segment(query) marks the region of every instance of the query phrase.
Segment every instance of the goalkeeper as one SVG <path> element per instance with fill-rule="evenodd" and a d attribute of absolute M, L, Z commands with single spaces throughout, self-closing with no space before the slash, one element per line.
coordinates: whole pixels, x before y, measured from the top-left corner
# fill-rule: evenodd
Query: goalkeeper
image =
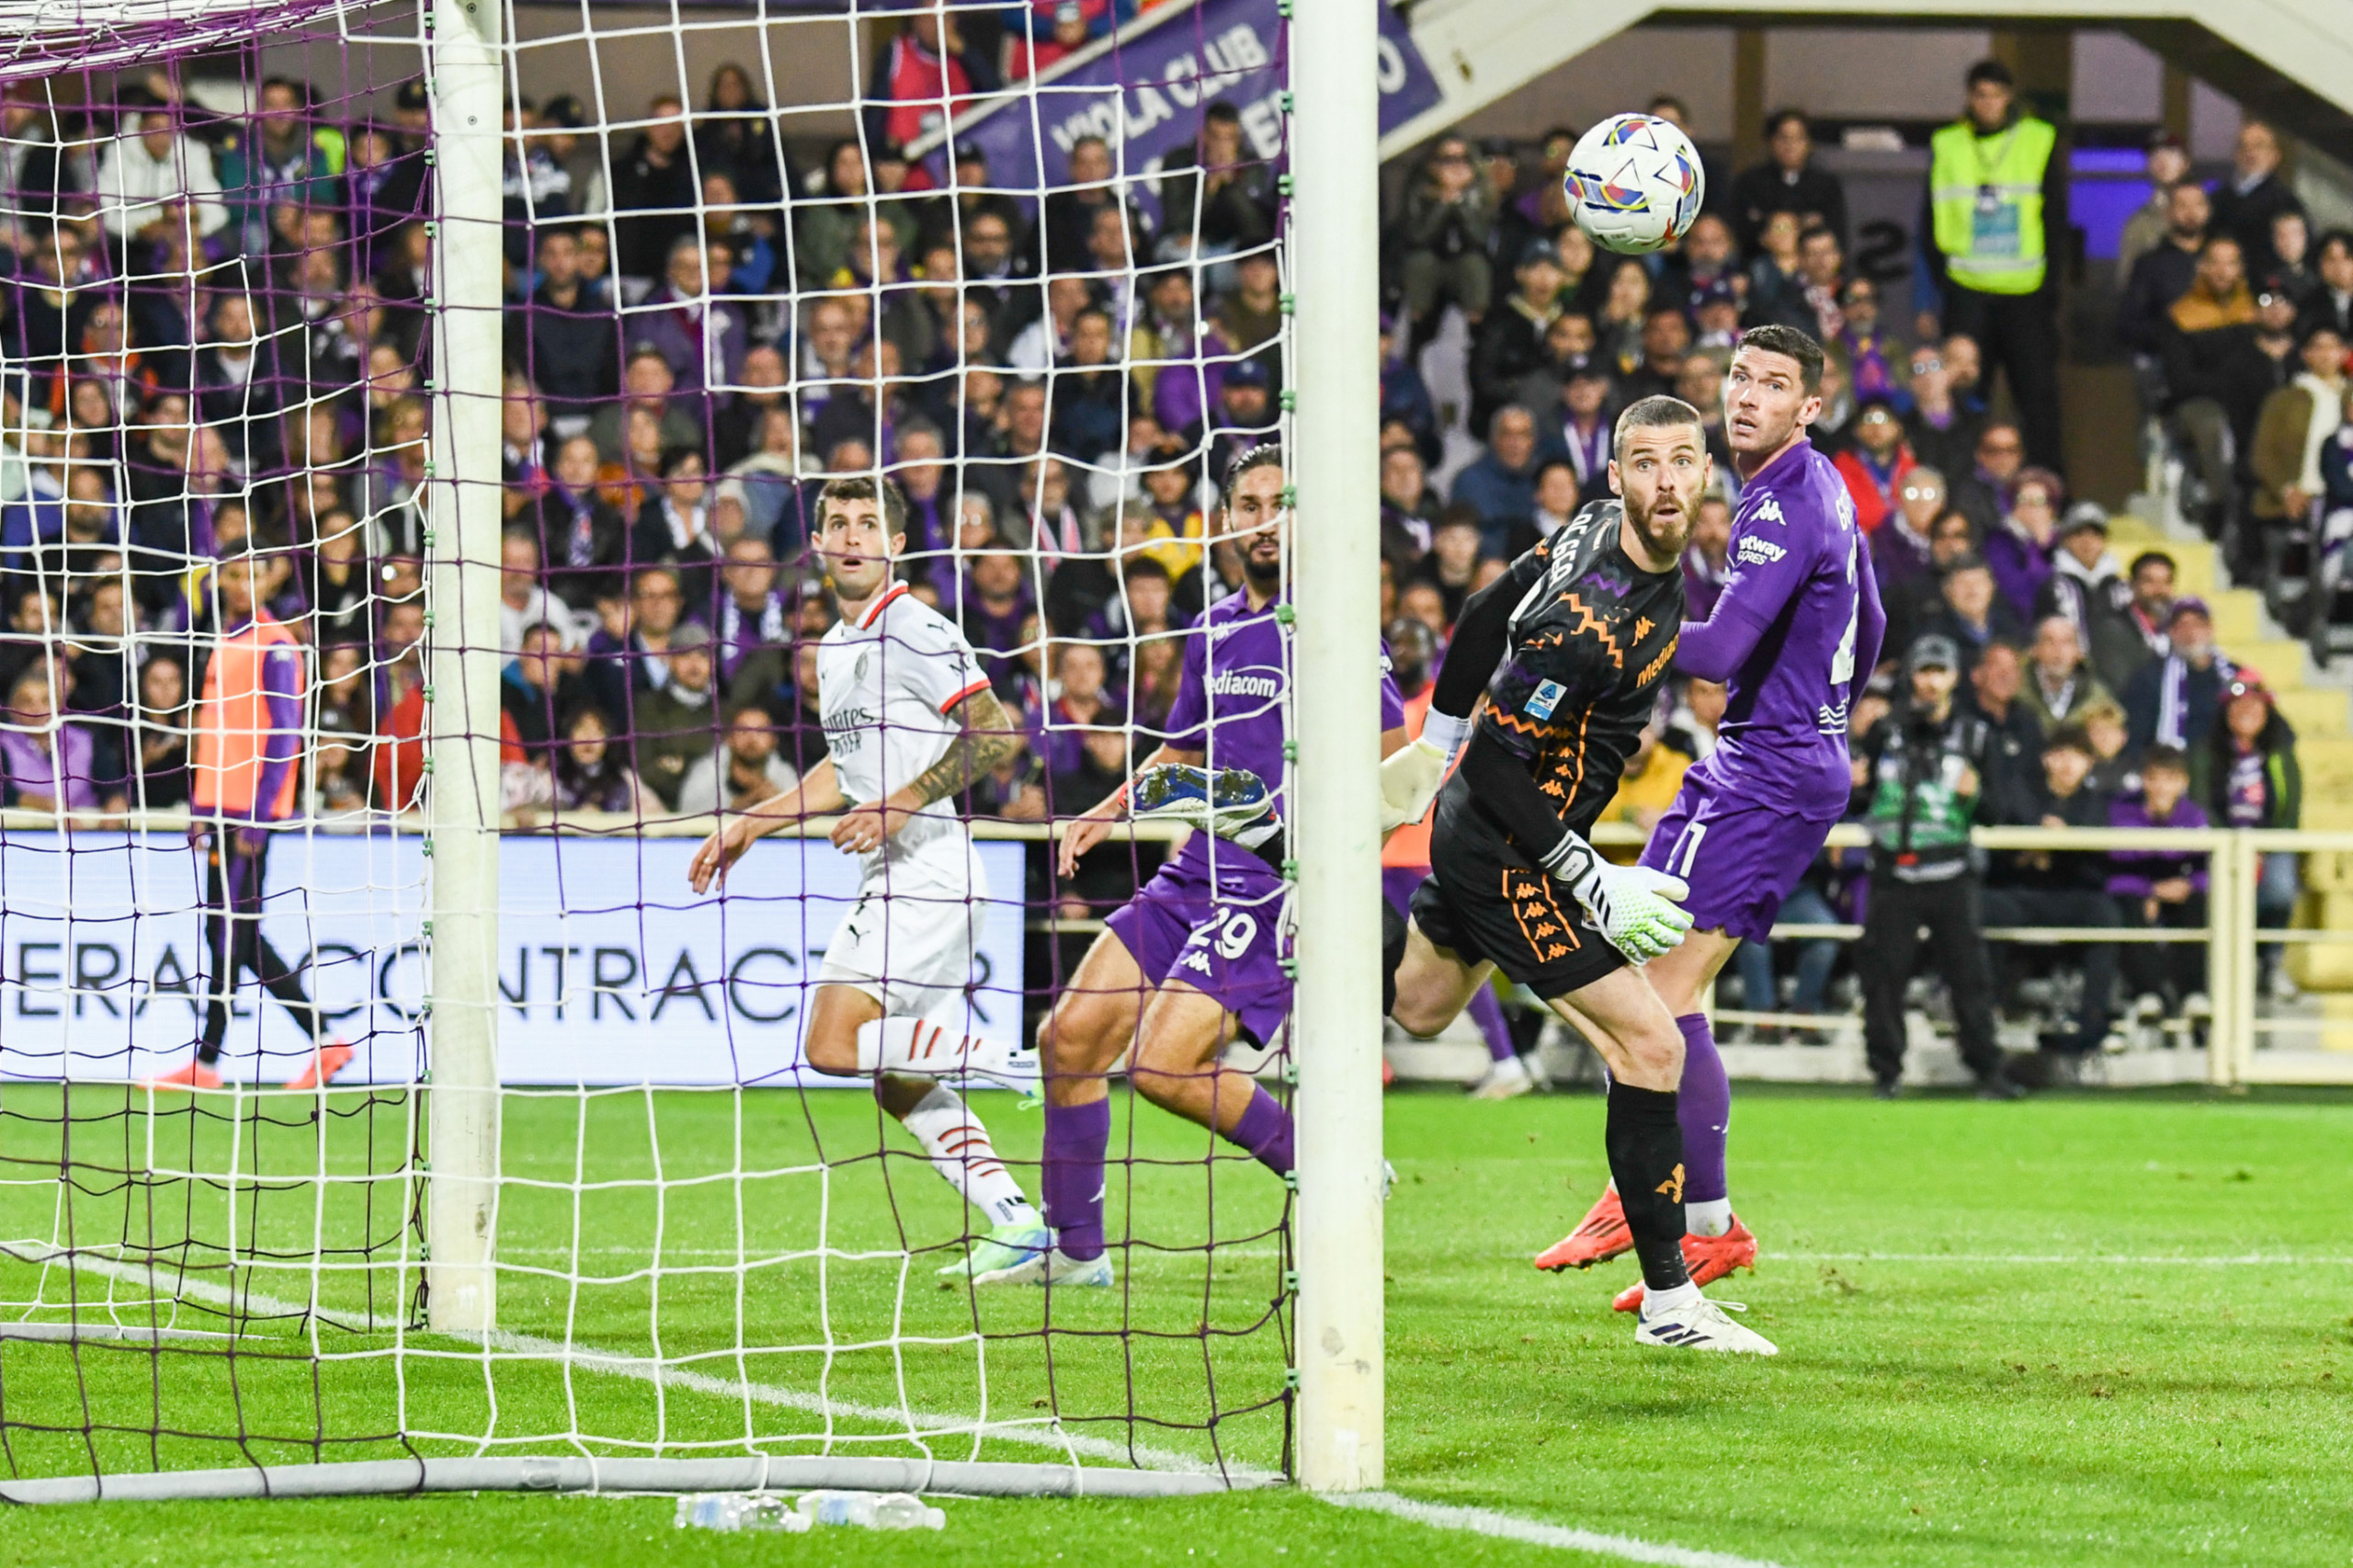
<path fill-rule="evenodd" d="M 1386 820 L 1414 820 L 1437 791 L 1431 872 L 1413 898 L 1411 924 L 1385 958 L 1394 971 L 1393 1017 L 1414 1034 L 1436 1034 L 1496 969 L 1529 987 L 1596 1043 L 1611 1071 L 1606 1150 L 1647 1287 L 1637 1336 L 1648 1344 L 1772 1354 L 1773 1346 L 1729 1319 L 1690 1282 L 1683 1256 L 1682 1150 L 1677 1098 L 1685 1046 L 1677 1021 L 1636 967 L 1677 945 L 1689 926 L 1681 881 L 1661 871 L 1605 862 L 1585 836 L 1615 790 L 1672 662 L 1685 610 L 1679 560 L 1711 472 L 1699 413 L 1679 400 L 1652 396 L 1631 405 L 1619 419 L 1608 477 L 1622 500 L 1593 503 L 1468 602 L 1421 739 L 1383 764 Z M 1441 792 L 1438 783 L 1459 745 L 1461 766 Z M 1486 706 L 1470 716 L 1484 679 Z"/>

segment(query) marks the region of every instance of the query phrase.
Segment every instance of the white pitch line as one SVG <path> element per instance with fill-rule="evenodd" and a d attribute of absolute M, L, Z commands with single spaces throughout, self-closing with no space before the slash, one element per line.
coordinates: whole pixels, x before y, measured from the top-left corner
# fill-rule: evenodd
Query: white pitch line
<path fill-rule="evenodd" d="M 1763 1253 L 1767 1261 L 1935 1263 L 2001 1267 L 2013 1266 L 2130 1266 L 2220 1267 L 2353 1267 L 2353 1256 L 2251 1254 L 2219 1256 L 2085 1254 L 1968 1254 L 1806 1251 Z"/>
<path fill-rule="evenodd" d="M 540 1356 L 593 1371 L 722 1397 L 798 1410 L 825 1417 L 904 1426 L 914 1432 L 995 1438 L 1068 1454 L 1130 1462 L 1148 1470 L 1188 1473 L 1215 1473 L 1219 1467 L 1195 1456 L 1085 1434 L 1058 1431 L 1036 1421 L 976 1423 L 972 1418 L 835 1400 L 777 1385 L 725 1378 L 580 1344 L 497 1331 L 486 1337 L 489 1347 Z M 237 1292 L 210 1280 L 179 1276 L 176 1293 L 266 1315 L 292 1316 L 307 1311 L 301 1304 L 251 1291 Z M 157 1289 L 162 1269 L 56 1249 L 38 1259 Z M 1262 1482 L 1275 1478 L 1275 1471 L 1231 1462 L 1223 1470 L 1242 1481 Z M 373 1319 L 388 1331 L 394 1324 Z"/>
<path fill-rule="evenodd" d="M 1323 1494 L 1323 1500 L 1336 1506 L 1381 1513 L 1437 1528 L 1473 1533 L 1542 1547 L 1600 1555 L 1665 1568 L 1782 1568 L 1774 1562 L 1530 1520 L 1484 1508 L 1426 1503 L 1384 1492 Z"/>

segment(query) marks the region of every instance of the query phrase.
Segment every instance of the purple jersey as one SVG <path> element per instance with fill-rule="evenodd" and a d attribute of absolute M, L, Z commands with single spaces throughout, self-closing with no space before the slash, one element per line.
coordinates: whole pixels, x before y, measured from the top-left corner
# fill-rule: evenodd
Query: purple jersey
<path fill-rule="evenodd" d="M 1691 770 L 1720 795 L 1824 822 L 1843 815 L 1851 789 L 1847 722 L 1861 608 L 1859 558 L 1864 556 L 1850 494 L 1833 464 L 1802 437 L 1744 487 L 1729 540 L 1730 573 L 1714 612 L 1718 619 L 1733 608 L 1762 631 L 1749 654 L 1730 676 L 1728 701 L 1714 753 Z"/>
<path fill-rule="evenodd" d="M 1207 767 L 1241 768 L 1256 774 L 1267 784 L 1279 813 L 1283 812 L 1290 633 L 1277 613 L 1289 603 L 1287 593 L 1260 610 L 1252 611 L 1245 590 L 1238 590 L 1210 608 L 1199 622 L 1188 631 L 1180 680 L 1166 726 L 1166 744 L 1176 749 L 1205 753 Z M 1403 726 L 1403 701 L 1391 676 L 1385 643 L 1381 651 L 1381 727 L 1383 732 Z M 1194 834 L 1180 857 L 1207 864 L 1209 835 Z"/>

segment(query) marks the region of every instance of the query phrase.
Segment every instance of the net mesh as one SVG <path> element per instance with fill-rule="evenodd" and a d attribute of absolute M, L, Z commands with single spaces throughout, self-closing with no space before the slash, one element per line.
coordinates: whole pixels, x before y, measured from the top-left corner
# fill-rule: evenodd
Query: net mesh
<path fill-rule="evenodd" d="M 949 1268 L 1053 1197 L 1033 1063 L 961 1079 L 815 1071 L 806 1054 L 847 993 L 993 1053 L 1109 1006 L 1110 1060 L 1065 1052 L 1101 1083 L 1162 974 L 1079 966 L 1176 846 L 1143 827 L 1062 864 L 1058 836 L 1173 735 L 1218 763 L 1279 747 L 1288 719 L 1288 631 L 1263 626 L 1270 664 L 1221 663 L 1203 617 L 1245 581 L 1244 544 L 1210 538 L 1218 481 L 1281 425 L 1287 365 L 1279 17 L 1219 1 L 881 8 L 509 4 L 504 24 L 502 385 L 453 388 L 434 363 L 445 289 L 453 226 L 438 219 L 432 19 L 412 5 L 49 2 L 0 6 L 0 1449 L 17 1478 L 420 1455 L 870 1453 L 1279 1469 L 1289 1454 L 1289 1190 L 1245 1151 L 1108 1076 L 1109 1287 L 979 1288 Z M 500 1078 L 494 1332 L 435 1333 L 426 1288 L 436 1009 L 434 795 L 453 732 L 497 756 L 496 1019 Z M 1237 1045 L 1163 1065 L 1163 1099 L 1286 1097 L 1281 880 L 1221 844 L 1197 854 L 1217 892 L 1130 957 L 1260 967 Z M 1009 739 L 876 866 L 836 849 L 824 779 L 909 782 L 984 697 Z M 905 548 L 890 570 L 918 615 L 850 593 L 813 548 L 825 484 L 881 473 L 906 497 Z M 689 865 L 714 827 L 795 798 L 802 804 L 706 895 Z M 495 494 L 496 574 L 453 572 L 450 493 Z M 495 715 L 434 689 L 450 653 L 499 672 Z M 498 645 L 467 644 L 451 593 L 497 594 Z M 494 476 L 435 449 L 494 419 L 503 457 Z"/>

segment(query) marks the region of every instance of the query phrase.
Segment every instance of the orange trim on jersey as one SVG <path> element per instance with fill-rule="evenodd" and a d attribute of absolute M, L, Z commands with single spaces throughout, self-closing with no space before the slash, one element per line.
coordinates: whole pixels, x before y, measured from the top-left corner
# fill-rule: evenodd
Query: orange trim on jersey
<path fill-rule="evenodd" d="M 988 687 L 991 684 L 987 678 L 981 678 L 949 698 L 940 705 L 938 711 L 944 716 L 960 704 L 976 693 Z"/>
<path fill-rule="evenodd" d="M 1561 908 L 1553 892 L 1552 878 L 1541 873 L 1523 872 L 1507 868 L 1501 872 L 1502 892 L 1531 952 L 1540 961 L 1548 962 L 1581 949 L 1582 945 L 1572 924 Z M 1559 927 L 1557 936 L 1542 927 L 1531 928 L 1521 910 L 1522 898 L 1533 903 L 1540 901 L 1543 910 Z M 1566 949 L 1550 952 L 1546 944 L 1565 938 Z M 1526 879 L 1517 892 L 1513 885 L 1515 876 Z"/>
<path fill-rule="evenodd" d="M 910 587 L 904 580 L 896 583 L 878 600 L 870 607 L 858 624 L 860 631 L 868 629 L 886 608 L 897 598 L 910 592 Z"/>

